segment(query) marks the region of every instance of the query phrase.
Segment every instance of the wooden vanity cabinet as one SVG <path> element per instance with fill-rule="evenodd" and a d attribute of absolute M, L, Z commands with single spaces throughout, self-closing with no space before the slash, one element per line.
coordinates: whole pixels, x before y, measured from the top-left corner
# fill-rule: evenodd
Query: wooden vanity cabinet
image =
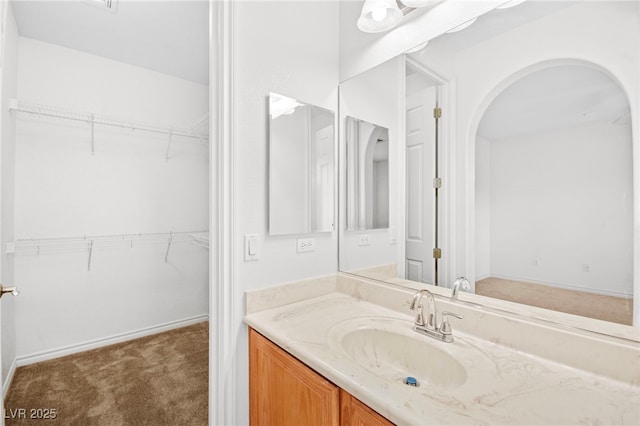
<path fill-rule="evenodd" d="M 342 389 L 340 391 L 340 404 L 341 408 L 340 421 L 341 426 L 393 426 L 393 424 L 347 392 Z"/>
<path fill-rule="evenodd" d="M 284 351 L 254 330 L 250 329 L 249 351 L 250 409 L 250 422 L 252 426 L 274 425 L 283 426 L 316 425 L 339 426 L 339 388 Z"/>
<path fill-rule="evenodd" d="M 393 425 L 391 423 L 349 394 L 314 371 L 251 328 L 249 334 L 250 425 L 255 426 L 298 426 L 302 425 L 309 426 L 364 426 Z"/>

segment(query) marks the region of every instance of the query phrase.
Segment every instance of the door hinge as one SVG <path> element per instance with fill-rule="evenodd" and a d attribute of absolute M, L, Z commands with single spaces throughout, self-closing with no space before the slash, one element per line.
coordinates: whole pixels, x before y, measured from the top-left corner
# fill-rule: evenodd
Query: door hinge
<path fill-rule="evenodd" d="M 438 108 L 434 108 L 434 118 L 441 118 L 442 114 L 442 112 L 441 108 L 437 107 Z"/>
<path fill-rule="evenodd" d="M 433 258 L 436 259 L 440 259 L 441 257 L 441 249 L 439 248 L 434 248 L 433 251 Z"/>
<path fill-rule="evenodd" d="M 433 181 L 433 188 L 440 189 L 442 185 L 442 179 L 440 178 L 434 178 Z"/>

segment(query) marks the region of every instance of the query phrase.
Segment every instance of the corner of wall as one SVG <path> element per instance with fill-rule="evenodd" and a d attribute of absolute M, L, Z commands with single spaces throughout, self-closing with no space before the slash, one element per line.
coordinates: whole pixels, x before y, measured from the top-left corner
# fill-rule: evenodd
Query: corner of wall
<path fill-rule="evenodd" d="M 4 284 L 9 286 L 14 284 L 14 267 L 13 256 L 6 254 L 6 242 L 14 240 L 15 170 L 15 123 L 8 109 L 8 100 L 17 96 L 18 31 L 10 3 L 6 2 L 2 26 L 3 31 L 2 40 L 2 48 L 0 90 L 0 128 L 1 136 L 0 159 L 0 192 L 1 196 L 0 223 L 0 261 L 1 279 Z M 13 298 L 8 297 L 3 300 L 1 309 L 2 363 L 1 367 L 2 373 L 3 389 L 6 390 L 15 369 L 16 346 L 15 319 L 15 302 Z"/>

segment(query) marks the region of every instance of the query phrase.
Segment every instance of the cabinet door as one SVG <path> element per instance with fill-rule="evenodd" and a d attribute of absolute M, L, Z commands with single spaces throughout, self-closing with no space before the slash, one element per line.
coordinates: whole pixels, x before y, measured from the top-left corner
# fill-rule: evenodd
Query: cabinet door
<path fill-rule="evenodd" d="M 284 351 L 254 330 L 250 328 L 250 364 L 249 368 L 250 390 L 250 422 L 252 426 L 285 425 L 298 426 L 302 425 L 315 426 L 339 426 L 339 388 Z"/>
<path fill-rule="evenodd" d="M 393 424 L 383 417 L 345 391 L 341 389 L 340 392 L 341 418 L 341 426 L 393 426 Z"/>

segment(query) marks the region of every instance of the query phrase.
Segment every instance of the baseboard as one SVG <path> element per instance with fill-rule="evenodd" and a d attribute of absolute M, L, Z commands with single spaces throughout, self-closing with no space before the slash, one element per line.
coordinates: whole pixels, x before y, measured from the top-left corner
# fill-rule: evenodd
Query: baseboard
<path fill-rule="evenodd" d="M 15 364 L 18 367 L 57 358 L 106 346 L 131 340 L 163 332 L 178 328 L 187 326 L 206 321 L 208 321 L 209 317 L 207 314 L 180 320 L 174 321 L 150 327 L 103 338 L 89 341 L 64 347 L 17 357 Z"/>
<path fill-rule="evenodd" d="M 2 393 L 2 395 L 3 401 L 6 396 L 8 390 L 13 380 L 15 372 L 17 367 L 17 363 L 15 359 L 14 359 L 9 370 L 6 378 L 3 384 Z"/>
<path fill-rule="evenodd" d="M 634 296 L 627 294 L 618 292 L 599 289 L 588 288 L 584 287 L 547 281 L 543 281 L 497 274 L 493 274 L 488 277 L 520 282 L 544 285 L 551 287 L 553 287 L 600 295 L 616 297 L 619 298 L 632 299 Z"/>

